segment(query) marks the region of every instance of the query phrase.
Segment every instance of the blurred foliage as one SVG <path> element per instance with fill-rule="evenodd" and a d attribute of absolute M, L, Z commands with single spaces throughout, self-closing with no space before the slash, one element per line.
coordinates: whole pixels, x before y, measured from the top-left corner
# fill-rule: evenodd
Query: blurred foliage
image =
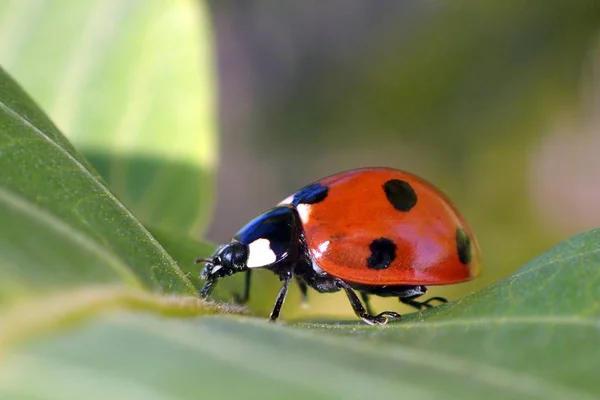
<path fill-rule="evenodd" d="M 270 117 L 281 116 L 278 129 L 269 129 L 273 140 L 304 141 L 313 137 L 322 144 L 358 141 L 367 145 L 372 141 L 391 141 L 393 145 L 399 138 L 405 143 L 433 149 L 446 165 L 471 167 L 470 160 L 479 154 L 480 149 L 498 141 L 512 143 L 516 139 L 532 140 L 532 134 L 555 117 L 554 113 L 574 104 L 578 97 L 582 67 L 598 40 L 600 9 L 585 1 L 564 2 L 560 1 L 536 2 L 492 2 L 459 1 L 448 3 L 439 3 L 419 13 L 420 23 L 411 25 L 409 32 L 395 24 L 382 24 L 373 33 L 366 47 L 339 62 L 325 57 L 313 61 L 313 67 L 300 73 L 289 90 L 298 94 L 287 101 L 271 104 Z M 395 40 L 393 48 L 390 44 L 396 35 L 404 36 Z"/>
<path fill-rule="evenodd" d="M 201 285 L 192 258 L 209 254 L 213 246 L 186 237 L 204 226 L 214 197 L 210 185 L 215 161 L 209 35 L 202 35 L 203 46 L 194 43 L 191 1 L 133 2 L 30 2 L 0 3 L 0 62 L 17 75 L 73 139 L 74 147 L 11 79 L 0 72 L 0 218 L 5 222 L 0 228 L 0 394 L 3 399 L 54 397 L 67 400 L 84 398 L 157 399 L 210 397 L 235 398 L 257 392 L 263 398 L 354 398 L 375 397 L 583 399 L 597 398 L 600 392 L 595 374 L 598 357 L 599 316 L 598 229 L 576 236 L 535 259 L 514 274 L 471 295 L 384 327 L 366 327 L 352 319 L 285 324 L 300 314 L 295 286 L 289 295 L 280 325 L 237 315 L 207 317 L 202 315 L 218 312 L 244 313 L 241 309 L 203 302 L 188 295 Z M 537 14 L 526 5 L 479 5 L 467 2 L 435 9 L 430 23 L 420 27 L 423 43 L 405 68 L 346 59 L 351 64 L 386 71 L 355 76 L 340 71 L 338 85 L 350 87 L 349 78 L 368 96 L 383 96 L 376 104 L 388 118 L 385 127 L 348 92 L 339 92 L 351 107 L 337 109 L 349 135 L 336 135 L 327 119 L 307 111 L 302 120 L 318 122 L 321 132 L 331 133 L 313 159 L 357 145 L 367 150 L 376 138 L 389 148 L 382 162 L 389 163 L 403 154 L 423 171 L 430 171 L 466 213 L 482 243 L 489 273 L 486 278 L 440 293 L 472 289 L 520 265 L 514 261 L 553 240 L 541 232 L 523 194 L 525 162 L 508 138 L 528 141 L 550 119 L 546 116 L 576 101 L 576 79 L 593 36 L 594 12 L 574 16 L 552 1 L 540 13 L 548 25 L 577 18 L 561 36 L 549 25 L 545 34 L 535 35 Z M 521 32 L 548 62 L 562 63 L 573 75 L 535 71 L 537 57 L 515 53 L 470 55 L 478 36 L 490 42 Z M 275 276 L 254 280 L 253 307 L 260 315 L 270 312 L 278 284 Z M 345 297 L 310 293 L 319 314 L 351 312 Z M 395 117 L 398 92 L 431 81 L 402 120 Z M 495 85 L 494 96 L 482 95 L 481 82 L 502 81 L 506 58 L 514 56 L 525 74 Z M 242 275 L 220 282 L 216 297 L 227 301 L 240 286 Z M 290 106 L 289 136 L 309 131 L 292 115 L 300 110 Z M 319 111 L 329 107 L 324 87 L 310 95 Z M 458 55 L 454 65 L 439 55 L 435 42 L 443 37 L 447 43 L 442 52 Z M 408 151 L 392 146 L 398 131 L 410 138 Z M 305 143 L 288 138 L 283 145 L 301 153 Z M 495 67 L 497 74 L 471 76 L 480 66 Z M 476 61 L 470 74 L 459 67 L 469 57 Z M 490 34 L 494 26 L 506 29 L 512 23 L 515 31 Z M 198 47 L 205 52 L 200 65 L 193 58 Z M 564 54 L 549 51 L 564 40 Z M 458 22 L 473 21 L 471 35 Z M 428 149 L 427 157 L 411 154 L 414 149 Z M 376 136 L 359 138 L 351 133 L 366 131 Z M 437 75 L 433 72 L 448 64 L 448 72 Z M 82 148 L 92 165 L 75 148 Z M 300 156 L 289 153 L 289 163 Z M 329 140 L 336 150 L 326 150 Z"/>
<path fill-rule="evenodd" d="M 456 298 L 509 274 L 515 267 L 565 236 L 562 232 L 544 229 L 538 212 L 529 195 L 529 151 L 560 115 L 576 116 L 580 90 L 588 82 L 581 79 L 591 50 L 597 45 L 600 8 L 586 1 L 533 3 L 460 1 L 456 2 L 373 4 L 363 18 L 373 20 L 366 31 L 332 40 L 297 40 L 298 66 L 285 86 L 261 91 L 255 103 L 261 119 L 259 140 L 251 141 L 260 151 L 256 163 L 273 154 L 277 162 L 272 168 L 283 172 L 283 186 L 289 193 L 308 181 L 340 170 L 370 164 L 389 165 L 421 174 L 447 192 L 472 225 L 483 249 L 485 268 L 482 278 L 466 284 L 432 289 L 432 293 Z M 216 159 L 212 33 L 202 1 L 199 14 L 191 0 L 136 2 L 105 1 L 72 2 L 65 0 L 50 2 L 13 0 L 0 3 L 0 62 L 21 81 L 108 183 L 109 187 L 142 221 L 173 237 L 204 232 L 216 196 L 211 195 Z M 297 315 L 351 313 L 343 295 L 311 296 L 311 310 L 297 308 Z M 279 282 L 268 274 L 257 274 L 253 308 L 267 313 Z M 215 9 L 235 9 L 261 16 L 269 4 L 261 1 L 252 6 L 228 2 L 210 4 Z M 293 3 L 278 6 L 307 19 L 312 14 Z M 275 61 L 262 46 L 255 46 L 255 53 L 269 63 Z M 390 300 L 378 299 L 375 306 L 407 309 Z M 311 35 L 300 22 L 289 28 L 299 35 Z M 265 79 L 279 82 L 272 68 L 266 68 Z M 245 126 L 235 133 L 237 137 L 248 136 Z M 334 21 L 343 26 L 344 14 Z M 43 69 L 36 58 L 43 53 Z M 254 164 L 236 167 L 252 170 Z M 323 33 L 315 29 L 310 39 Z M 244 207 L 236 197 L 236 207 Z"/>
<path fill-rule="evenodd" d="M 16 77 L 101 174 L 118 197 L 146 223 L 197 235 L 206 225 L 214 198 L 205 194 L 213 186 L 213 174 L 217 158 L 215 130 L 215 96 L 212 36 L 206 11 L 193 0 L 167 0 L 133 1 L 109 0 L 74 1 L 12 0 L 0 2 L 0 64 Z"/>
<path fill-rule="evenodd" d="M 465 1 L 443 2 L 384 2 L 362 7 L 361 19 L 368 21 L 357 33 L 352 26 L 341 29 L 346 17 L 350 22 L 360 2 L 354 2 L 347 13 L 324 12 L 320 23 L 311 20 L 318 12 L 311 13 L 297 6 L 281 7 L 270 15 L 270 19 L 283 18 L 291 27 L 287 36 L 266 49 L 260 47 L 270 45 L 275 22 L 264 29 L 263 42 L 253 43 L 262 58 L 284 65 L 291 57 L 293 77 L 276 81 L 282 87 L 256 93 L 260 116 L 257 152 L 271 157 L 281 170 L 281 183 L 288 193 L 307 182 L 340 170 L 374 164 L 406 169 L 424 176 L 448 193 L 473 226 L 483 250 L 485 271 L 481 279 L 465 285 L 433 289 L 434 293 L 453 297 L 462 295 L 507 275 L 523 262 L 565 237 L 566 232 L 548 229 L 539 210 L 532 202 L 531 175 L 532 151 L 561 118 L 579 118 L 582 89 L 587 90 L 593 52 L 597 49 L 600 23 L 600 5 L 586 0 L 567 2 L 553 0 L 545 2 L 487 2 Z M 337 296 L 335 300 L 315 299 L 318 310 L 334 313 L 343 310 L 344 296 Z M 257 32 L 262 21 L 261 12 L 274 9 L 263 4 L 263 8 L 239 7 L 242 21 L 246 12 L 255 16 Z M 273 74 L 272 66 L 263 76 L 263 87 Z M 293 48 L 293 57 L 286 54 L 284 43 Z M 272 281 L 270 290 L 276 290 L 277 283 Z"/>
<path fill-rule="evenodd" d="M 594 399 L 600 392 L 595 373 L 599 355 L 600 273 L 597 267 L 600 230 L 589 231 L 573 238 L 528 263 L 515 274 L 465 298 L 419 313 L 415 313 L 385 327 L 366 326 L 357 321 L 332 321 L 276 325 L 265 320 L 239 316 L 241 309 L 204 302 L 186 295 L 192 286 L 172 259 L 131 213 L 114 197 L 71 145 L 12 80 L 2 72 L 0 79 L 0 167 L 5 171 L 0 180 L 0 217 L 9 223 L 0 226 L 0 294 L 6 301 L 0 309 L 0 396 L 4 399 L 58 398 L 67 400 L 84 398 L 141 399 L 194 399 L 203 396 L 234 399 L 254 394 L 266 399 L 340 398 L 361 400 L 366 396 L 447 399 Z M 204 257 L 213 246 L 155 231 L 170 252 L 185 265 L 194 250 Z M 30 289 L 26 300 L 10 292 L 20 287 Z M 179 292 L 179 296 L 162 296 L 145 290 Z"/>

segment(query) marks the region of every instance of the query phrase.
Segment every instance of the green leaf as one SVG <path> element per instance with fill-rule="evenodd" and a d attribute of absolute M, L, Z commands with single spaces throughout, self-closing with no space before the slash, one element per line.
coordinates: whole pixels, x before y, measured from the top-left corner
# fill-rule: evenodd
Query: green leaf
<path fill-rule="evenodd" d="M 0 64 L 20 82 L 107 181 L 110 188 L 142 222 L 196 235 L 206 226 L 213 201 L 213 175 L 217 157 L 213 45 L 207 8 L 204 3 L 191 0 L 157 0 L 135 1 L 109 0 L 58 0 L 0 1 Z"/>
<path fill-rule="evenodd" d="M 410 315 L 404 321 L 382 329 L 366 329 L 362 326 L 340 326 L 316 324 L 301 324 L 304 328 L 329 334 L 353 337 L 363 341 L 376 342 L 391 352 L 399 351 L 420 359 L 420 363 L 438 363 L 440 369 L 472 381 L 488 382 L 502 391 L 495 396 L 489 392 L 485 398 L 504 398 L 508 394 L 520 394 L 525 398 L 573 398 L 597 398 L 600 394 L 600 383 L 595 376 L 600 358 L 600 288 L 600 229 L 596 229 L 571 238 L 530 262 L 512 275 L 478 292 L 459 300 L 423 313 Z M 452 390 L 451 382 L 436 381 L 440 387 Z"/>
<path fill-rule="evenodd" d="M 215 249 L 215 245 L 211 243 L 199 241 L 176 232 L 155 228 L 150 228 L 151 233 L 155 237 L 178 264 L 182 270 L 197 289 L 202 288 L 203 282 L 200 278 L 200 273 L 202 266 L 194 264 L 194 260 L 199 257 L 209 257 Z"/>
<path fill-rule="evenodd" d="M 368 396 L 375 398 L 479 399 L 596 399 L 600 394 L 600 386 L 596 374 L 600 352 L 600 284 L 599 256 L 600 228 L 574 237 L 527 264 L 513 275 L 465 298 L 425 312 L 407 315 L 403 320 L 383 327 L 368 327 L 353 320 L 324 323 L 292 322 L 272 324 L 263 319 L 235 316 L 194 316 L 215 311 L 197 300 L 150 297 L 135 293 L 121 293 L 115 301 L 111 291 L 99 291 L 101 300 L 96 302 L 82 324 L 82 311 L 88 308 L 77 293 L 28 305 L 15 315 L 45 316 L 46 321 L 73 321 L 69 307 L 75 307 L 76 325 L 69 325 L 49 335 L 43 324 L 36 326 L 37 339 L 23 342 L 6 353 L 12 319 L 0 317 L 5 322 L 0 330 L 0 355 L 6 354 L 0 368 L 0 393 L 3 398 L 78 398 L 151 399 L 244 398 L 250 394 L 266 399 L 363 399 Z"/>
<path fill-rule="evenodd" d="M 118 283 L 170 292 L 193 292 L 193 287 L 173 260 L 122 203 L 109 191 L 104 183 L 45 116 L 12 80 L 0 68 L 0 171 L 0 221 L 0 300 L 32 295 L 42 292 L 73 287 L 87 283 Z"/>

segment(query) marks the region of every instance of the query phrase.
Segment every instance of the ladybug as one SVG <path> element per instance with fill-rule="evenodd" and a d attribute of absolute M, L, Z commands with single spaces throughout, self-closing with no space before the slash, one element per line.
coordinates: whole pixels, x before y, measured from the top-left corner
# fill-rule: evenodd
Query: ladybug
<path fill-rule="evenodd" d="M 344 290 L 357 317 L 369 325 L 384 325 L 391 318 L 400 318 L 398 313 L 386 310 L 374 316 L 369 303 L 369 295 L 399 298 L 400 302 L 418 309 L 430 308 L 432 301 L 446 302 L 445 298 L 435 297 L 421 302 L 416 299 L 425 294 L 427 285 L 452 284 L 467 281 L 477 276 L 481 269 L 480 249 L 468 224 L 446 196 L 430 183 L 410 173 L 390 168 L 377 167 L 351 170 L 324 178 L 304 187 L 243 227 L 229 242 L 218 247 L 211 257 L 196 259 L 196 263 L 206 263 L 200 275 L 206 281 L 199 293 L 202 298 L 208 297 L 219 279 L 240 272 L 246 272 L 244 294 L 235 298 L 238 303 L 248 301 L 252 269 L 264 268 L 278 275 L 283 284 L 276 298 L 270 317 L 271 322 L 277 320 L 291 282 L 295 277 L 305 302 L 309 286 L 321 294 Z"/>

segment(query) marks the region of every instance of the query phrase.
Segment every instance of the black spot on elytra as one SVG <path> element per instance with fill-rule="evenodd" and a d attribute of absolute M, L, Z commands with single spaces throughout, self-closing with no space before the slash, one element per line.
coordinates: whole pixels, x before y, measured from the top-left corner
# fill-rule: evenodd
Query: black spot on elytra
<path fill-rule="evenodd" d="M 385 269 L 389 267 L 391 263 L 395 260 L 396 256 L 396 246 L 394 242 L 389 239 L 385 238 L 380 238 L 373 241 L 369 246 L 371 254 L 367 259 L 367 264 L 368 268 L 378 270 Z"/>
<path fill-rule="evenodd" d="M 292 203 L 295 207 L 299 204 L 313 204 L 318 203 L 322 201 L 327 197 L 328 193 L 328 187 L 318 183 L 316 183 L 305 187 L 299 190 L 294 196 Z"/>
<path fill-rule="evenodd" d="M 472 256 L 471 244 L 471 240 L 467 232 L 461 227 L 456 228 L 456 238 L 457 250 L 460 262 L 465 265 L 469 264 L 471 260 Z"/>
<path fill-rule="evenodd" d="M 388 200 L 398 211 L 409 211 L 417 202 L 417 196 L 414 190 L 408 182 L 396 179 L 390 179 L 383 186 L 385 192 Z"/>

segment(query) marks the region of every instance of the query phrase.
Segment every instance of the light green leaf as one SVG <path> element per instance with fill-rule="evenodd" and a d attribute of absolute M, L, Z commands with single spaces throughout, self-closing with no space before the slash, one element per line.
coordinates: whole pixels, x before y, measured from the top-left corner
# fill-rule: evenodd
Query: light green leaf
<path fill-rule="evenodd" d="M 46 333 L 11 349 L 0 366 L 0 392 L 3 398 L 44 398 L 77 399 L 87 394 L 118 399 L 191 399 L 204 398 L 235 399 L 258 395 L 262 399 L 363 399 L 368 396 L 375 398 L 480 399 L 596 399 L 600 394 L 596 373 L 600 356 L 600 283 L 599 254 L 600 228 L 574 237 L 527 264 L 513 275 L 475 294 L 426 312 L 406 315 L 401 321 L 382 327 L 369 327 L 355 321 L 303 322 L 284 321 L 274 325 L 263 319 L 238 316 L 205 316 L 197 318 L 166 318 L 198 315 L 215 311 L 197 300 L 152 298 L 142 302 L 129 300 L 134 294 L 96 303 L 84 320 L 48 335 L 41 325 L 34 331 Z M 29 315 L 53 315 L 51 304 L 62 304 L 51 299 L 42 303 L 44 312 L 36 312 L 36 303 L 27 305 Z M 60 307 L 59 320 L 70 321 L 70 313 Z M 64 304 L 82 304 L 78 301 L 64 300 Z M 5 343 L 0 329 L 0 346 Z"/>
<path fill-rule="evenodd" d="M 217 155 L 215 131 L 215 96 L 213 60 L 213 46 L 206 4 L 192 0 L 93 0 L 89 1 L 69 0 L 11 0 L 0 2 L 0 64 L 19 81 L 108 182 L 110 188 L 144 223 L 179 230 L 187 234 L 197 234 L 206 225 L 213 202 L 213 174 Z"/>
<path fill-rule="evenodd" d="M 508 398 L 520 394 L 525 398 L 598 398 L 600 394 L 600 382 L 595 378 L 600 358 L 600 263 L 600 229 L 596 229 L 571 238 L 530 262 L 511 276 L 467 297 L 421 314 L 410 315 L 404 321 L 382 329 L 366 329 L 362 326 L 341 326 L 317 324 L 301 324 L 306 328 L 323 333 L 353 337 L 361 341 L 376 342 L 391 352 L 400 351 L 410 354 L 424 362 L 438 363 L 439 367 L 470 380 L 487 381 L 502 391 L 495 395 L 487 394 L 485 398 Z M 439 381 L 439 386 L 451 390 L 450 382 Z"/>
<path fill-rule="evenodd" d="M 72 287 L 85 283 L 118 283 L 170 292 L 193 292 L 193 287 L 173 260 L 122 203 L 109 191 L 104 183 L 45 116 L 9 77 L 0 68 L 0 170 L 4 171 L 0 176 L 0 219 L 3 223 L 0 229 L 0 301 L 47 291 Z"/>
<path fill-rule="evenodd" d="M 368 327 L 356 321 L 286 321 L 285 307 L 279 325 L 241 315 L 206 316 L 214 312 L 241 314 L 243 309 L 201 301 L 195 297 L 150 294 L 143 288 L 192 293 L 195 289 L 173 260 L 128 210 L 107 190 L 105 184 L 18 87 L 0 71 L 0 171 L 0 246 L 0 399 L 233 399 L 256 397 L 263 399 L 346 399 L 383 398 L 472 399 L 597 399 L 600 395 L 600 381 L 596 378 L 600 357 L 600 228 L 576 236 L 531 261 L 515 274 L 463 299 L 424 312 L 407 315 L 400 321 L 381 327 Z M 172 238 L 165 242 L 178 259 L 186 261 L 195 245 Z M 198 244 L 199 253 L 209 249 Z"/>

